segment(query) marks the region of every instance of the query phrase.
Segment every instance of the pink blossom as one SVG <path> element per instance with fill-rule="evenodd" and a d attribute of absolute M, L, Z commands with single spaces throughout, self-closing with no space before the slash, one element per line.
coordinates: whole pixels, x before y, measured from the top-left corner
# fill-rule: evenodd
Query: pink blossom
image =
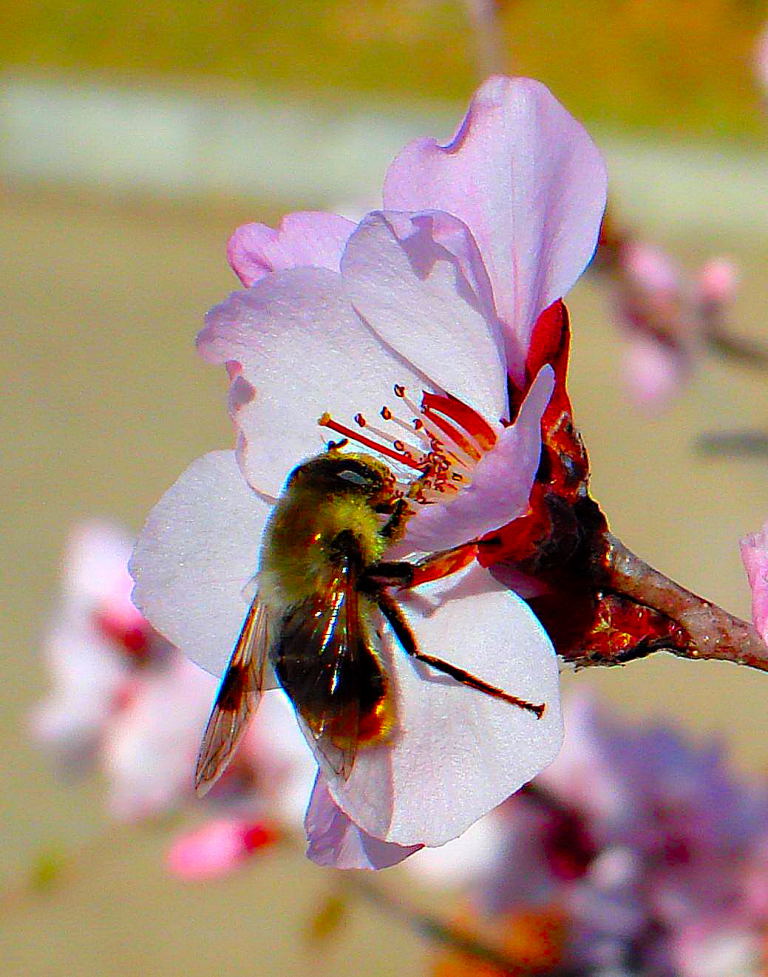
<path fill-rule="evenodd" d="M 324 448 L 328 428 L 385 456 L 412 505 L 404 536 L 387 560 L 466 544 L 524 514 L 541 451 L 540 422 L 555 383 L 550 366 L 527 378 L 524 365 L 531 333 L 538 316 L 574 283 L 594 250 L 605 197 L 605 171 L 592 141 L 543 86 L 531 81 L 496 77 L 483 84 L 450 144 L 418 139 L 396 158 L 385 180 L 384 208 L 357 223 L 315 212 L 289 215 L 277 229 L 247 224 L 230 240 L 229 257 L 245 288 L 212 310 L 197 345 L 207 361 L 226 365 L 231 381 L 229 407 L 239 435 L 237 453 L 214 452 L 193 463 L 151 512 L 133 558 L 136 602 L 157 628 L 203 668 L 220 675 L 242 625 L 271 508 L 292 468 Z M 334 773 L 319 755 L 320 774 L 307 818 L 311 857 L 326 863 L 379 868 L 424 845 L 438 846 L 456 837 L 553 759 L 560 742 L 556 665 L 549 640 L 524 603 L 476 564 L 462 573 L 426 584 L 403 598 L 403 608 L 422 648 L 546 708 L 541 718 L 413 665 L 381 624 L 381 655 L 396 690 L 398 733 L 388 742 L 360 750 L 347 780 Z M 514 419 L 507 394 L 510 378 L 525 396 Z M 452 427 L 453 451 L 445 451 L 445 423 Z M 442 411 L 442 435 L 434 424 L 435 410 Z"/>
<path fill-rule="evenodd" d="M 761 975 L 762 940 L 768 918 L 764 881 L 766 841 L 768 834 L 768 785 L 741 784 L 728 769 L 718 747 L 689 745 L 675 729 L 658 726 L 633 727 L 616 719 L 587 699 L 579 699 L 566 708 L 566 739 L 558 759 L 525 790 L 509 799 L 492 817 L 505 829 L 495 846 L 496 862 L 482 880 L 470 880 L 478 913 L 505 921 L 517 913 L 556 908 L 566 920 L 562 965 L 584 972 L 642 973 L 648 977 L 708 977 L 715 974 Z"/>
<path fill-rule="evenodd" d="M 166 855 L 166 866 L 171 874 L 186 881 L 206 881 L 228 875 L 249 860 L 255 854 L 263 851 L 274 844 L 278 836 L 277 832 L 268 824 L 241 819 L 215 819 L 207 822 L 199 828 L 181 836 L 173 843 Z"/>
<path fill-rule="evenodd" d="M 741 555 L 745 566 L 752 594 L 752 618 L 755 627 L 765 642 L 768 643 L 768 522 L 759 532 L 747 535 L 740 542 Z"/>

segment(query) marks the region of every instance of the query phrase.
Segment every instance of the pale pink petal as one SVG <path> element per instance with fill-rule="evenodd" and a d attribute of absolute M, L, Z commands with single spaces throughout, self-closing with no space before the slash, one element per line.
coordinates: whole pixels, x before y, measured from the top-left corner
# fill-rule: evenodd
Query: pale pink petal
<path fill-rule="evenodd" d="M 307 856 L 318 865 L 340 869 L 383 869 L 399 863 L 420 849 L 421 845 L 401 846 L 371 837 L 354 824 L 332 799 L 322 774 L 318 774 L 306 814 L 305 827 L 308 841 Z"/>
<path fill-rule="evenodd" d="M 562 729 L 559 707 L 557 663 L 549 638 L 524 602 L 495 581 L 487 571 L 476 565 L 459 575 L 421 587 L 403 606 L 423 651 L 441 658 L 528 702 L 546 705 L 541 719 L 518 707 L 469 688 L 408 657 L 385 628 L 382 653 L 397 691 L 400 731 L 391 743 L 359 750 L 349 780 L 329 777 L 330 791 L 338 805 L 364 831 L 379 839 L 403 845 L 440 845 L 456 837 L 551 762 L 561 745 Z"/>
<path fill-rule="evenodd" d="M 129 703 L 113 717 L 106 732 L 103 750 L 103 761 L 109 784 L 109 805 L 111 814 L 117 819 L 132 821 L 158 815 L 192 798 L 194 765 L 202 733 L 215 692 L 216 682 L 210 675 L 179 655 L 163 669 L 137 678 L 135 691 Z"/>
<path fill-rule="evenodd" d="M 667 405 L 680 391 L 687 375 L 687 358 L 677 349 L 652 337 L 633 333 L 628 339 L 624 355 L 624 371 L 628 394 L 637 404 L 647 409 L 660 409 Z"/>
<path fill-rule="evenodd" d="M 354 414 L 376 419 L 383 405 L 393 403 L 395 383 L 420 392 L 426 385 L 424 377 L 386 346 L 362 322 L 349 303 L 340 276 L 323 269 L 300 269 L 277 273 L 245 291 L 237 292 L 210 312 L 198 343 L 203 356 L 214 363 L 237 361 L 242 371 L 237 378 L 252 385 L 251 401 L 240 399 L 235 419 L 243 437 L 240 454 L 241 466 L 252 485 L 274 497 L 278 495 L 289 472 L 305 459 L 323 450 L 328 440 L 339 436 L 318 424 L 319 417 L 328 411 L 336 421 L 354 427 Z"/>
<path fill-rule="evenodd" d="M 384 208 L 395 210 L 442 210 L 457 216 L 468 226 L 478 244 L 493 287 L 497 311 L 506 327 L 507 357 L 512 378 L 520 382 L 531 331 L 539 313 L 569 290 L 593 255 L 605 204 L 606 174 L 602 158 L 588 135 L 542 84 L 535 81 L 494 76 L 484 83 L 475 95 L 465 119 L 450 144 L 443 146 L 432 139 L 418 139 L 403 150 L 389 169 L 384 188 Z"/>
<path fill-rule="evenodd" d="M 211 452 L 193 463 L 153 508 L 140 535 L 130 565 L 135 582 L 134 601 L 152 624 L 186 655 L 214 675 L 221 674 L 233 648 L 247 610 L 250 585 L 258 569 L 261 538 L 271 507 L 246 484 L 232 451 Z"/>
<path fill-rule="evenodd" d="M 747 574 L 752 594 L 752 617 L 755 627 L 765 642 L 768 643 L 768 521 L 759 532 L 747 535 L 740 542 L 741 555 Z"/>
<path fill-rule="evenodd" d="M 480 537 L 513 521 L 527 510 L 531 488 L 539 464 L 541 449 L 541 418 L 554 388 L 554 372 L 548 364 L 539 373 L 526 396 L 515 423 L 503 430 L 495 447 L 482 457 L 473 472 L 471 485 L 451 500 L 438 504 L 418 507 L 408 524 L 403 544 L 424 552 L 446 549 Z"/>
<path fill-rule="evenodd" d="M 62 564 L 62 595 L 54 613 L 52 626 L 44 639 L 44 655 L 52 686 L 50 694 L 36 708 L 31 718 L 32 733 L 71 771 L 83 767 L 94 758 L 107 720 L 117 706 L 120 690 L 133 669 L 128 655 L 120 654 L 114 640 L 103 625 L 105 616 L 129 629 L 132 625 L 146 626 L 130 600 L 132 581 L 126 568 L 132 545 L 132 539 L 119 527 L 107 522 L 91 521 L 76 526 L 70 535 Z"/>
<path fill-rule="evenodd" d="M 351 221 L 333 214 L 318 212 L 297 212 L 285 216 L 276 230 L 261 223 L 251 223 L 239 227 L 229 240 L 227 253 L 230 264 L 245 286 L 250 286 L 269 273 L 296 267 L 313 266 L 338 271 L 340 258 L 345 244 L 355 226 Z"/>
<path fill-rule="evenodd" d="M 129 661 L 117 655 L 111 645 L 95 627 L 75 626 L 69 620 L 57 624 L 46 640 L 45 655 L 52 682 L 51 693 L 34 708 L 31 718 L 32 733 L 43 745 L 54 753 L 58 762 L 75 772 L 92 761 L 99 746 L 106 722 L 116 706 L 116 697 L 130 670 Z"/>
<path fill-rule="evenodd" d="M 370 214 L 350 238 L 342 260 L 342 274 L 351 302 L 373 331 L 437 386 L 466 402 L 489 420 L 498 420 L 507 413 L 507 378 L 502 337 L 490 296 L 474 288 L 486 275 L 472 238 L 462 223 L 445 213 L 413 215 L 393 213 Z M 441 243 L 453 239 L 475 270 L 470 283 L 455 256 Z"/>
<path fill-rule="evenodd" d="M 748 918 L 738 918 L 729 922 L 719 914 L 715 919 L 697 920 L 693 923 L 681 923 L 672 929 L 670 937 L 675 968 L 680 977 L 757 977 L 764 969 L 764 943 L 760 926 L 756 926 L 756 921 Z"/>

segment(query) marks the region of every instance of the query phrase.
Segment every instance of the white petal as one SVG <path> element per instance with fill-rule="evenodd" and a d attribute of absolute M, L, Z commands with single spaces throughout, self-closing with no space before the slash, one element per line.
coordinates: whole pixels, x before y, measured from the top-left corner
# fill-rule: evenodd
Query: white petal
<path fill-rule="evenodd" d="M 464 224 L 447 214 L 408 214 L 391 212 L 370 214 L 350 238 L 342 258 L 342 274 L 352 302 L 373 330 L 439 387 L 469 404 L 490 421 L 498 420 L 507 413 L 506 372 L 501 331 L 495 318 L 489 286 L 486 294 L 474 290 L 453 253 L 441 241 L 447 234 L 464 238 L 464 250 L 472 253 L 484 280 L 485 272 L 474 242 Z"/>
<path fill-rule="evenodd" d="M 384 649 L 398 693 L 400 731 L 392 743 L 359 750 L 350 779 L 328 781 L 334 800 L 361 829 L 377 838 L 402 845 L 440 845 L 462 834 L 469 826 L 542 770 L 557 754 L 562 739 L 557 664 L 550 640 L 526 604 L 495 581 L 488 572 L 476 565 L 460 576 L 421 587 L 404 608 L 423 651 L 445 660 L 518 697 L 547 707 L 539 720 L 529 712 L 458 683 L 430 667 L 410 660 L 390 636 L 385 636 Z"/>
<path fill-rule="evenodd" d="M 388 171 L 384 191 L 385 207 L 404 210 L 439 209 L 463 219 L 477 242 L 493 286 L 497 310 L 506 328 L 508 365 L 512 376 L 520 382 L 531 332 L 540 313 L 569 290 L 593 255 L 605 204 L 606 175 L 601 156 L 585 131 L 540 83 L 528 79 L 493 76 L 477 90 L 466 117 L 450 144 L 445 147 L 430 139 L 418 139 L 401 152 Z"/>
<path fill-rule="evenodd" d="M 198 665 L 219 676 L 230 656 L 247 611 L 246 589 L 257 571 L 262 533 L 271 508 L 246 484 L 232 451 L 217 451 L 201 457 L 186 470 L 152 510 L 137 542 L 130 568 L 136 582 L 133 600 L 154 626 Z"/>
<path fill-rule="evenodd" d="M 424 378 L 379 340 L 354 312 L 344 292 L 341 277 L 325 269 L 305 268 L 273 274 L 246 291 L 237 292 L 210 312 L 199 343 L 201 353 L 212 362 L 238 362 L 242 368 L 235 420 L 244 438 L 240 460 L 250 484 L 272 496 L 278 495 L 287 476 L 301 461 L 324 450 L 326 442 L 339 436 L 317 424 L 319 417 L 327 411 L 337 422 L 354 427 L 354 415 L 360 411 L 366 419 L 376 419 L 383 405 L 394 405 L 393 385 L 400 383 L 420 395 L 425 386 Z M 250 383 L 253 395 L 248 399 L 242 396 L 242 383 Z"/>

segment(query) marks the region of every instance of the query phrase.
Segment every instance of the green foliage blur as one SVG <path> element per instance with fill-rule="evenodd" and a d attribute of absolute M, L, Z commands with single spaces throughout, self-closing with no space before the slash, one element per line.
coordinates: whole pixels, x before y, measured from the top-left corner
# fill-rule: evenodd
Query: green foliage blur
<path fill-rule="evenodd" d="M 50 71 L 86 70 L 133 81 L 160 77 L 184 84 L 227 84 L 238 92 L 267 88 L 304 95 L 366 96 L 372 93 L 394 100 L 428 97 L 464 99 L 477 80 L 465 7 L 460 0 L 152 0 L 147 5 L 121 0 L 0 0 L 0 56 L 6 67 Z M 613 127 L 654 128 L 706 137 L 748 138 L 760 132 L 764 122 L 755 111 L 758 99 L 751 63 L 755 38 L 767 13 L 762 2 L 743 0 L 500 0 L 499 8 L 509 54 L 507 70 L 536 77 L 548 83 L 579 117 Z"/>

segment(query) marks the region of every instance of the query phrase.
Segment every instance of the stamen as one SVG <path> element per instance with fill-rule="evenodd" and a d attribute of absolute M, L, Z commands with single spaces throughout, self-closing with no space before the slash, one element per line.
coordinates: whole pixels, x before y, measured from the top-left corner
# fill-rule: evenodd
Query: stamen
<path fill-rule="evenodd" d="M 427 433 L 427 439 L 433 449 L 439 450 L 441 454 L 449 456 L 458 464 L 465 468 L 473 466 L 479 458 L 471 451 L 466 450 L 455 438 L 451 437 L 448 430 L 444 430 L 437 424 L 431 426 L 424 423 L 425 414 L 424 408 L 419 406 L 407 395 L 406 388 L 400 385 L 395 385 L 395 393 L 416 416 L 413 423 L 416 430 L 424 429 Z M 450 446 L 446 446 L 445 439 L 447 434 Z"/>
<path fill-rule="evenodd" d="M 416 450 L 413 445 L 409 445 L 401 439 L 397 439 L 391 434 L 381 428 L 368 424 L 361 414 L 357 414 L 354 419 L 360 427 L 364 427 L 368 432 L 386 443 L 392 444 L 395 450 L 412 458 L 414 457 L 413 451 Z M 390 413 L 390 417 L 386 418 L 411 434 L 415 433 L 412 427 Z M 431 445 L 428 438 L 422 434 L 418 436 L 420 441 L 430 447 Z"/>
<path fill-rule="evenodd" d="M 473 455 L 466 451 L 451 437 L 434 422 L 432 418 L 427 417 L 427 422 L 422 423 L 433 451 L 446 460 L 450 459 L 451 463 L 461 467 L 468 471 L 473 468 L 477 460 Z"/>
<path fill-rule="evenodd" d="M 349 438 L 343 438 L 338 441 L 329 440 L 326 444 L 326 450 L 329 451 L 338 450 L 346 446 L 349 442 Z"/>
<path fill-rule="evenodd" d="M 339 444 L 356 443 L 419 473 L 419 478 L 408 478 L 405 474 L 394 475 L 398 496 L 420 504 L 432 504 L 459 493 L 471 482 L 474 469 L 485 453 L 496 444 L 498 437 L 495 429 L 472 408 L 452 396 L 423 392 L 420 404 L 413 403 L 402 384 L 394 384 L 393 392 L 411 414 L 410 418 L 399 416 L 386 404 L 378 412 L 383 420 L 400 430 L 394 432 L 371 425 L 360 411 L 354 417 L 356 431 L 335 421 L 326 412 L 318 422 L 344 436 Z M 406 432 L 404 437 L 394 437 L 399 432 Z M 365 435 L 358 429 L 366 429 Z"/>
<path fill-rule="evenodd" d="M 318 419 L 318 424 L 329 428 L 344 436 L 392 459 L 401 464 L 412 468 L 420 472 L 423 470 L 423 464 L 417 461 L 409 454 L 404 451 L 398 451 L 380 444 L 349 428 L 333 420 L 327 412 Z"/>

